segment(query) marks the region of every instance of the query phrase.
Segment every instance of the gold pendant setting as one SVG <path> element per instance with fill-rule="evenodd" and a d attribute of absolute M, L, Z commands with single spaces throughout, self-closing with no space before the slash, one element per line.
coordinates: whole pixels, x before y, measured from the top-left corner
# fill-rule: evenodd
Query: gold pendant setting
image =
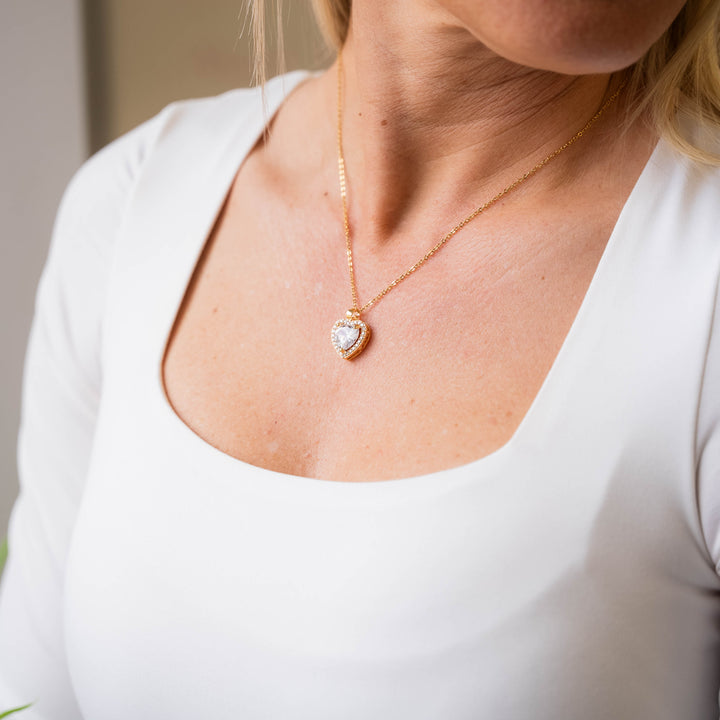
<path fill-rule="evenodd" d="M 331 340 L 334 347 L 339 356 L 345 359 L 349 360 L 357 356 L 365 347 L 370 337 L 371 331 L 369 326 L 359 318 L 359 312 L 356 310 L 348 310 L 346 314 L 346 318 L 338 320 L 333 326 L 331 332 Z"/>

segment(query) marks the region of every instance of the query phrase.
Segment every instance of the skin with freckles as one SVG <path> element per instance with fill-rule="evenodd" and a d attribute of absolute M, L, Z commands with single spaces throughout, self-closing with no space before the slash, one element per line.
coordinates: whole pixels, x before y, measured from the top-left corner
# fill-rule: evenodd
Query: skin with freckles
<path fill-rule="evenodd" d="M 398 285 L 364 316 L 374 332 L 368 347 L 352 362 L 339 359 L 329 341 L 330 328 L 351 304 L 337 173 L 336 138 L 336 65 L 294 89 L 272 121 L 268 140 L 260 140 L 241 166 L 177 316 L 162 372 L 168 398 L 181 419 L 208 443 L 243 461 L 289 474 L 339 481 L 384 480 L 440 471 L 488 456 L 510 440 L 538 393 L 574 321 L 619 214 L 658 140 L 642 118 L 628 126 L 623 111 L 630 99 L 625 94 L 585 136 L 526 183 L 469 224 L 413 275 Z M 620 70 L 636 60 L 670 23 L 682 5 L 676 0 L 482 0 L 354 0 L 348 37 L 343 52 L 345 70 L 344 139 L 354 260 L 360 304 L 365 303 L 415 262 L 457 222 L 572 136 L 621 82 Z"/>

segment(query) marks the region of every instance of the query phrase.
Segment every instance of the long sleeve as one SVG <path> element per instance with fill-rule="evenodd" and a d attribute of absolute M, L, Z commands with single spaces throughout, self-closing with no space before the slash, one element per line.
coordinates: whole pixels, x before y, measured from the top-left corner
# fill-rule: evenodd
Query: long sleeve
<path fill-rule="evenodd" d="M 716 569 L 720 574 L 720 282 L 719 284 L 705 364 L 701 397 L 698 414 L 697 436 L 698 442 L 698 494 L 702 524 L 707 546 L 715 564 Z"/>
<path fill-rule="evenodd" d="M 32 703 L 32 708 L 18 715 L 24 719 L 77 720 L 82 717 L 74 698 L 66 664 L 62 622 L 64 572 L 68 550 L 92 450 L 96 415 L 102 390 L 101 344 L 103 309 L 117 231 L 128 198 L 162 118 L 162 113 L 104 148 L 81 167 L 68 186 L 59 207 L 48 254 L 36 292 L 34 315 L 25 358 L 17 455 L 21 491 L 11 514 L 9 533 L 9 556 L 0 587 L 0 713 L 12 707 Z"/>

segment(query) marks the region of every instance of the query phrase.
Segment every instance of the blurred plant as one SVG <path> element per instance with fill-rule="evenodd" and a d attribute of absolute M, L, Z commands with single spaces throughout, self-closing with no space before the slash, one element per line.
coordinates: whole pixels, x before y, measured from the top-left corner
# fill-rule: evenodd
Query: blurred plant
<path fill-rule="evenodd" d="M 7 558 L 8 548 L 7 539 L 5 538 L 0 544 L 0 575 L 1 575 Z M 32 703 L 26 705 L 8 710 L 0 713 L 0 720 L 21 711 L 31 707 Z"/>
<path fill-rule="evenodd" d="M 19 712 L 30 707 L 32 705 L 30 704 L 20 707 L 16 708 L 0 713 L 0 720 L 9 716 L 12 714 Z"/>

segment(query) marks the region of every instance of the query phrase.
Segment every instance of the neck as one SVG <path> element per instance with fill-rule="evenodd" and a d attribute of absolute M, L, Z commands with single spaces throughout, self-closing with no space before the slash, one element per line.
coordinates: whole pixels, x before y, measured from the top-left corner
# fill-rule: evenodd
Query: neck
<path fill-rule="evenodd" d="M 392 3 L 362 2 L 354 3 L 351 25 L 343 51 L 344 79 L 343 128 L 351 223 L 355 242 L 383 245 L 389 238 L 434 221 L 452 226 L 458 219 L 458 207 L 468 212 L 570 138 L 595 113 L 607 93 L 611 78 L 607 75 L 569 76 L 524 67 L 498 57 L 437 6 L 428 9 L 416 0 L 396 0 Z M 541 172 L 543 183 L 555 183 L 567 176 L 577 153 L 568 151 Z M 328 93 L 335 78 L 335 67 L 328 75 Z"/>

